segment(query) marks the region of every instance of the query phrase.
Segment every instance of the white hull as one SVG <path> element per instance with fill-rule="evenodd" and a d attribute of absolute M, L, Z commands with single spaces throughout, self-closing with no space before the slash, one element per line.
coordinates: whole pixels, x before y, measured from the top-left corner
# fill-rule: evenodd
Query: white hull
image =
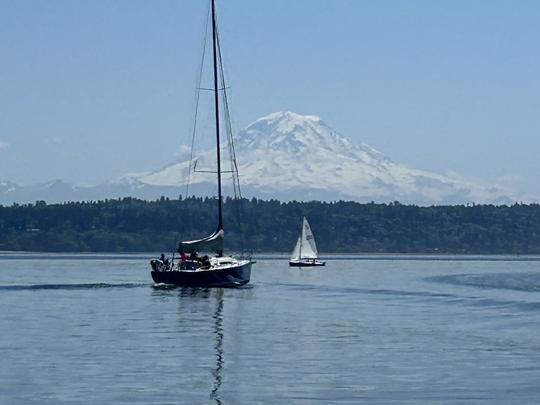
<path fill-rule="evenodd" d="M 289 261 L 289 265 L 292 267 L 306 267 L 321 266 L 325 266 L 325 262 L 318 259 L 295 259 Z"/>

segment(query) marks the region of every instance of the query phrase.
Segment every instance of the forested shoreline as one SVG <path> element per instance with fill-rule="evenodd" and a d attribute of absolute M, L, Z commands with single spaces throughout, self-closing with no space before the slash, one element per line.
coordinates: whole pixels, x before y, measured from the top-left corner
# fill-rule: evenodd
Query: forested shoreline
<path fill-rule="evenodd" d="M 422 207 L 395 202 L 389 204 L 345 202 L 282 202 L 275 200 L 246 199 L 238 201 L 227 199 L 224 203 L 226 247 L 229 251 L 274 252 L 291 252 L 298 235 L 302 216 L 306 216 L 311 224 L 321 254 L 328 253 L 442 253 L 465 254 L 540 254 L 540 204 L 515 204 L 511 206 L 477 205 L 462 205 Z M 60 204 L 47 204 L 41 200 L 33 204 L 0 206 L 0 251 L 75 252 L 147 252 L 172 251 L 178 241 L 206 236 L 215 230 L 217 205 L 216 200 L 211 198 L 192 198 L 181 200 L 160 199 L 156 201 L 146 201 L 130 198 L 89 202 L 72 202 Z"/>

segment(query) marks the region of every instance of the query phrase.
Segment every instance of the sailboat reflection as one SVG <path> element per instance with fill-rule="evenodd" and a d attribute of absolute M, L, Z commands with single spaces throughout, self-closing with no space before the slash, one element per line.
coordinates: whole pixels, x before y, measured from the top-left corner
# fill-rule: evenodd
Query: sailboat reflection
<path fill-rule="evenodd" d="M 179 314 L 179 321 L 183 329 L 188 325 L 193 325 L 194 319 L 185 315 L 190 314 L 198 313 L 197 322 L 204 319 L 204 323 L 208 323 L 211 314 L 212 323 L 211 328 L 213 335 L 213 345 L 215 360 L 212 370 L 213 382 L 209 398 L 219 404 L 223 403 L 219 391 L 221 387 L 223 379 L 223 372 L 225 363 L 224 356 L 224 289 L 218 288 L 203 288 L 158 286 L 154 286 L 153 291 L 153 296 L 159 299 L 169 299 L 173 296 L 178 296 L 182 305 Z M 207 308 L 201 313 L 199 311 L 201 301 L 205 301 L 210 304 L 213 309 Z"/>
<path fill-rule="evenodd" d="M 223 325 L 223 309 L 224 305 L 223 294 L 223 290 L 221 289 L 215 291 L 217 300 L 216 309 L 213 318 L 215 322 L 214 330 L 215 342 L 214 346 L 216 355 L 216 361 L 215 368 L 213 372 L 214 378 L 214 382 L 212 391 L 210 397 L 215 400 L 217 404 L 221 404 L 221 400 L 218 392 L 222 383 L 222 371 L 224 366 L 223 349 L 224 332 Z"/>
<path fill-rule="evenodd" d="M 207 299 L 215 298 L 215 309 L 212 316 L 213 324 L 214 345 L 213 345 L 215 352 L 215 365 L 212 374 L 214 378 L 210 398 L 218 404 L 222 403 L 219 391 L 222 384 L 223 375 L 222 375 L 225 362 L 223 354 L 224 348 L 224 321 L 223 317 L 224 305 L 224 290 L 220 288 L 215 289 L 205 288 L 194 288 L 184 287 L 180 289 L 180 297 L 195 297 Z"/>

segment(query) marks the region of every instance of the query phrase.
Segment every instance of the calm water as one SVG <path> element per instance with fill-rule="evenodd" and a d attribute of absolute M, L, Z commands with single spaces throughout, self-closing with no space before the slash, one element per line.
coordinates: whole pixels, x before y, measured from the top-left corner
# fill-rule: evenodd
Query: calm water
<path fill-rule="evenodd" d="M 540 404 L 540 262 L 534 258 L 477 258 L 368 257 L 328 260 L 327 267 L 309 270 L 289 269 L 286 258 L 262 257 L 254 267 L 249 289 L 201 289 L 157 288 L 151 284 L 147 256 L 40 255 L 0 255 L 0 404 L 65 403 L 253 404 L 257 403 L 480 404 Z"/>

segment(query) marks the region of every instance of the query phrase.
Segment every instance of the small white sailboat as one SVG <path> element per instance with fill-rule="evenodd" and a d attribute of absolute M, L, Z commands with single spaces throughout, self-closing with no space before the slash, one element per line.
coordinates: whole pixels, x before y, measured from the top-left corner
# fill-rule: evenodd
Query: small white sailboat
<path fill-rule="evenodd" d="M 305 216 L 303 219 L 302 230 L 290 258 L 289 265 L 293 267 L 325 266 L 325 262 L 320 260 L 319 259 L 315 239 L 308 222 Z"/>

